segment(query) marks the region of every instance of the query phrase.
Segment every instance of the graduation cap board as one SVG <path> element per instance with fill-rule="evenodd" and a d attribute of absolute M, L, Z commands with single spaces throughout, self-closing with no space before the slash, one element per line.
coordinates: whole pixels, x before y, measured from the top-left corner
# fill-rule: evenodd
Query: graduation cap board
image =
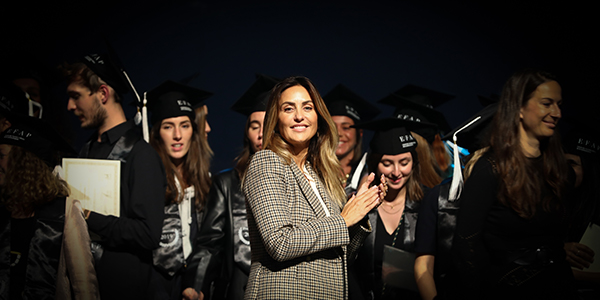
<path fill-rule="evenodd" d="M 231 107 L 232 110 L 247 116 L 257 111 L 266 111 L 266 107 L 270 96 L 271 89 L 281 80 L 274 77 L 262 74 L 256 74 L 256 80 L 252 85 Z"/>
<path fill-rule="evenodd" d="M 68 155 L 77 156 L 76 152 L 51 126 L 42 120 L 34 117 L 24 116 L 14 116 L 10 118 L 11 123 L 11 127 L 0 134 L 0 144 L 7 144 L 21 147 L 33 153 L 45 162 L 48 166 L 52 168 L 61 162 L 56 160 L 55 152 L 60 152 Z"/>
<path fill-rule="evenodd" d="M 113 61 L 109 55 L 105 54 L 88 54 L 80 60 L 90 69 L 104 81 L 114 89 L 119 94 L 126 94 L 131 88 L 129 81 Z"/>
<path fill-rule="evenodd" d="M 404 99 L 427 107 L 432 109 L 439 106 L 444 103 L 454 98 L 456 96 L 445 93 L 414 85 L 408 84 L 403 87 L 395 92 L 394 94 Z"/>
<path fill-rule="evenodd" d="M 467 149 L 471 152 L 473 152 L 481 148 L 486 143 L 492 120 L 498 108 L 498 103 L 492 103 L 480 111 L 457 127 L 441 138 L 444 140 L 453 140 L 453 136 L 456 135 L 459 142 L 460 146 Z M 478 121 L 473 122 L 476 118 Z M 468 127 L 467 124 L 471 124 Z"/>
<path fill-rule="evenodd" d="M 583 127 L 579 126 L 572 129 L 565 136 L 563 140 L 563 147 L 566 153 L 574 154 L 581 156 L 600 158 L 600 133 L 591 127 Z"/>
<path fill-rule="evenodd" d="M 372 104 L 356 94 L 342 84 L 339 84 L 323 97 L 323 99 L 329 111 L 332 116 L 338 116 L 340 115 L 349 117 L 354 120 L 355 123 L 369 121 L 375 118 L 380 112 L 380 110 Z"/>
<path fill-rule="evenodd" d="M 415 131 L 422 127 L 435 126 L 434 124 L 423 122 L 417 122 L 393 118 L 386 118 L 384 119 L 374 120 L 357 124 L 352 127 L 363 129 L 376 131 L 370 143 L 371 152 L 376 153 L 390 155 L 394 155 L 416 150 L 417 142 L 410 133 L 410 131 Z"/>
<path fill-rule="evenodd" d="M 379 103 L 395 106 L 397 108 L 393 115 L 398 118 L 416 121 L 423 121 L 438 124 L 438 129 L 444 132 L 448 132 L 451 128 L 443 114 L 434 108 L 454 98 L 455 96 L 409 84 L 397 91 L 380 100 Z M 425 131 L 423 134 L 418 133 L 431 142 L 435 135 Z"/>
<path fill-rule="evenodd" d="M 195 120 L 195 116 L 194 107 L 201 105 L 212 93 L 185 85 L 169 80 L 167 80 L 147 93 L 148 108 L 152 114 L 151 120 L 152 124 L 156 124 L 161 121 L 167 118 L 183 116 L 189 116 L 191 121 Z"/>

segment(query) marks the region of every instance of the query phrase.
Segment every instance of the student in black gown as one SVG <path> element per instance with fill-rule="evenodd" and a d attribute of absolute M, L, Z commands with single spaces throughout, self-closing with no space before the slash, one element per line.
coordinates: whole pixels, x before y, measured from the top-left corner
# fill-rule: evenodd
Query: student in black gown
<path fill-rule="evenodd" d="M 224 170 L 214 176 L 209 196 L 209 201 L 223 203 L 227 212 L 227 217 L 223 229 L 225 233 L 223 259 L 221 275 L 216 286 L 213 299 L 220 299 L 239 300 L 243 299 L 251 264 L 251 254 L 245 197 L 241 189 L 241 179 L 254 153 L 262 149 L 264 120 L 267 104 L 271 89 L 281 80 L 262 74 L 257 74 L 255 82 L 233 105 L 231 109 L 247 117 L 244 132 L 243 149 L 236 159 L 236 167 Z"/>
<path fill-rule="evenodd" d="M 375 172 L 378 179 L 383 174 L 388 182 L 388 192 L 379 207 L 370 211 L 368 217 L 374 231 L 369 235 L 359 253 L 356 261 L 350 268 L 350 299 L 419 299 L 418 293 L 410 288 L 415 286 L 415 282 L 395 282 L 386 278 L 391 278 L 394 274 L 388 274 L 383 267 L 384 250 L 388 247 L 414 253 L 414 240 L 420 202 L 424 194 L 424 188 L 420 182 L 420 161 L 416 151 L 417 143 L 407 128 L 423 126 L 423 123 L 402 120 L 395 118 L 389 118 L 362 123 L 356 126 L 360 128 L 377 130 L 370 144 L 371 152 L 367 160 L 369 172 Z"/>
<path fill-rule="evenodd" d="M 154 270 L 152 280 L 154 291 L 154 299 L 201 299 L 210 291 L 211 269 L 217 267 L 220 248 L 204 247 L 207 242 L 214 238 L 222 238 L 222 230 L 215 231 L 211 223 L 205 223 L 208 212 L 218 212 L 217 219 L 223 216 L 223 210 L 216 209 L 213 205 L 219 205 L 207 201 L 210 184 L 210 176 L 206 158 L 211 156 L 200 146 L 207 135 L 199 131 L 195 118 L 196 114 L 193 109 L 193 105 L 200 105 L 212 94 L 201 90 L 168 80 L 155 88 L 148 93 L 148 104 L 152 115 L 151 120 L 153 124 L 150 139 L 150 143 L 160 156 L 167 173 L 167 186 L 164 209 L 165 217 L 161 239 L 160 248 L 153 251 Z"/>
<path fill-rule="evenodd" d="M 63 231 L 65 220 L 65 205 L 69 190 L 66 183 L 53 173 L 54 168 L 59 162 L 59 151 L 75 155 L 69 145 L 44 122 L 36 118 L 23 117 L 18 119 L 11 119 L 11 127 L 0 134 L 0 185 L 2 189 L 0 205 L 0 299 L 54 299 L 57 287 L 56 283 L 63 240 Z M 92 278 L 77 278 L 80 283 Z M 83 214 L 79 217 L 83 220 Z M 89 263 L 91 266 L 91 254 Z"/>

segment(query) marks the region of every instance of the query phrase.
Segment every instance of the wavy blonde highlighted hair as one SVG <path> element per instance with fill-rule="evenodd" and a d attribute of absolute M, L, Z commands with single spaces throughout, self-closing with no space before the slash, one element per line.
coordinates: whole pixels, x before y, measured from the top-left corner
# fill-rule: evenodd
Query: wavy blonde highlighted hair
<path fill-rule="evenodd" d="M 291 145 L 277 132 L 279 117 L 279 102 L 284 91 L 291 87 L 297 86 L 301 86 L 305 88 L 310 96 L 316 111 L 318 118 L 318 124 L 317 133 L 311 138 L 307 154 L 305 158 L 312 167 L 320 179 L 325 185 L 327 192 L 332 196 L 334 201 L 340 208 L 344 206 L 346 202 L 346 196 L 342 184 L 342 175 L 340 171 L 341 167 L 335 153 L 338 141 L 338 135 L 336 127 L 326 106 L 321 96 L 313 84 L 308 78 L 301 76 L 293 76 L 285 79 L 274 87 L 268 103 L 265 117 L 263 135 L 263 149 L 268 149 L 274 152 L 283 158 L 288 165 L 294 161 L 291 152 Z"/>

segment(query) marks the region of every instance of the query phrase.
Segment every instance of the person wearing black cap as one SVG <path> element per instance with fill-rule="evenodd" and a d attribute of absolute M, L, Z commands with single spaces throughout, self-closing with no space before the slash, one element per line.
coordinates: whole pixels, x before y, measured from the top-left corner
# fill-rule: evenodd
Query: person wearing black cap
<path fill-rule="evenodd" d="M 335 126 L 321 97 L 311 81 L 307 77 L 296 76 L 286 78 L 274 87 L 268 103 L 265 118 L 263 149 L 254 154 L 242 180 L 242 188 L 246 197 L 250 241 L 252 249 L 252 264 L 244 299 L 344 299 L 348 298 L 347 263 L 355 257 L 356 251 L 370 230 L 370 224 L 364 218 L 367 212 L 380 203 L 379 198 L 384 197 L 387 189 L 384 177 L 380 185 L 369 188 L 368 184 L 373 181 L 374 174 L 362 185 L 357 194 L 348 201 L 340 182 L 341 176 L 339 163 L 334 153 L 337 143 Z"/>
<path fill-rule="evenodd" d="M 107 56 L 93 54 L 86 56 L 82 63 L 76 63 L 65 67 L 68 83 L 67 92 L 69 96 L 68 107 L 80 120 L 83 128 L 95 129 L 96 133 L 80 151 L 81 158 L 121 160 L 120 193 L 120 217 L 110 216 L 86 210 L 87 223 L 91 232 L 97 235 L 93 242 L 96 250 L 96 265 L 101 297 L 107 299 L 124 299 L 147 298 L 151 295 L 150 281 L 152 272 L 152 250 L 159 246 L 164 215 L 165 173 L 163 165 L 155 150 L 143 140 L 133 121 L 126 121 L 119 94 L 127 91 L 127 81 Z"/>
<path fill-rule="evenodd" d="M 460 205 L 459 197 L 463 181 L 461 163 L 458 153 L 458 145 L 453 149 L 455 156 L 454 161 L 455 165 L 453 177 L 448 178 L 428 191 L 421 203 L 419 210 L 419 220 L 417 224 L 415 236 L 415 250 L 416 256 L 414 270 L 418 288 L 422 299 L 426 300 L 451 298 L 453 296 L 448 294 L 448 288 L 456 278 L 452 276 L 452 263 L 451 252 L 452 242 L 456 225 L 456 220 Z M 444 139 L 451 139 L 455 137 L 454 142 L 473 151 L 481 148 L 481 141 L 488 131 L 493 116 L 496 110 L 497 105 L 493 105 L 479 112 L 452 131 Z M 468 157 L 475 161 L 481 156 L 479 151 Z M 472 169 L 472 164 L 468 164 L 467 173 Z"/>
<path fill-rule="evenodd" d="M 401 119 L 419 122 L 427 122 L 437 124 L 437 128 L 426 127 L 419 129 L 416 133 L 420 135 L 427 140 L 428 144 L 432 151 L 437 162 L 436 166 L 441 177 L 445 178 L 451 174 L 450 164 L 451 165 L 450 157 L 440 135 L 450 130 L 450 126 L 443 114 L 434 108 L 454 98 L 453 95 L 414 85 L 408 84 L 395 92 L 380 100 L 379 103 L 395 106 L 394 117 Z"/>
<path fill-rule="evenodd" d="M 360 161 L 363 157 L 362 146 L 362 129 L 353 128 L 352 126 L 359 122 L 363 122 L 371 120 L 380 112 L 379 109 L 353 92 L 342 84 L 339 84 L 323 97 L 323 98 L 336 125 L 339 137 L 338 146 L 336 150 L 336 155 L 342 167 L 342 172 L 344 176 L 344 185 L 346 193 L 349 197 L 356 192 L 360 181 L 367 173 L 364 160 Z"/>
<path fill-rule="evenodd" d="M 504 86 L 498 108 L 492 123 L 489 147 L 478 151 L 484 154 L 475 161 L 460 196 L 460 205 L 452 249 L 457 279 L 452 288 L 461 299 L 576 299 L 573 276 L 563 248 L 568 228 L 565 197 L 570 185 L 570 173 L 556 132 L 561 115 L 562 94 L 560 85 L 551 74 L 531 69 L 525 69 L 512 75 Z"/>
<path fill-rule="evenodd" d="M 360 251 L 352 272 L 353 277 L 349 280 L 357 282 L 351 298 L 356 299 L 368 299 L 372 296 L 376 299 L 417 299 L 419 295 L 407 289 L 402 289 L 385 283 L 383 268 L 383 255 L 386 247 L 391 247 L 414 253 L 414 231 L 417 220 L 419 203 L 425 191 L 420 182 L 420 162 L 416 151 L 417 143 L 408 129 L 423 124 L 394 118 L 387 118 L 363 123 L 355 126 L 361 128 L 375 130 L 375 134 L 370 143 L 370 152 L 367 159 L 369 172 L 375 172 L 377 178 L 382 175 L 387 179 L 389 190 L 381 205 L 369 212 L 368 217 L 373 226 L 373 232 L 369 235 Z M 377 180 L 373 183 L 378 184 Z"/>
<path fill-rule="evenodd" d="M 147 95 L 152 125 L 150 143 L 158 153 L 167 171 L 167 186 L 164 210 L 165 216 L 160 248 L 154 250 L 153 257 L 155 269 L 152 279 L 155 299 L 194 299 L 203 298 L 203 291 L 207 290 L 205 282 L 209 276 L 207 268 L 214 265 L 220 249 L 208 249 L 205 244 L 207 240 L 219 246 L 222 236 L 222 225 L 215 225 L 214 222 L 224 219 L 223 205 L 219 203 L 209 203 L 207 199 L 211 181 L 208 166 L 200 166 L 207 154 L 202 152 L 200 144 L 205 137 L 197 128 L 193 106 L 199 105 L 212 94 L 207 92 L 171 81 L 166 81 L 152 90 Z"/>
<path fill-rule="evenodd" d="M 232 299 L 239 300 L 243 299 L 246 285 L 250 271 L 251 255 L 245 199 L 241 189 L 240 179 L 243 175 L 253 154 L 262 149 L 263 125 L 267 102 L 270 95 L 270 91 L 280 79 L 257 73 L 255 82 L 233 105 L 231 109 L 242 114 L 247 117 L 245 126 L 242 152 L 236 157 L 236 167 L 222 171 L 213 177 L 213 182 L 209 196 L 209 201 L 226 203 L 228 217 L 227 224 L 225 228 L 226 242 L 223 256 L 222 273 L 220 280 L 216 286 L 213 299 Z"/>
<path fill-rule="evenodd" d="M 60 164 L 59 153 L 75 154 L 71 147 L 46 123 L 36 118 L 23 117 L 18 119 L 11 119 L 12 127 L 0 134 L 0 185 L 2 189 L 0 205 L 0 299 L 54 299 L 57 287 L 56 283 L 63 240 L 63 230 L 65 222 L 65 199 L 69 194 L 69 189 L 66 183 L 53 173 L 54 166 Z M 90 277 L 80 278 L 79 282 L 88 281 Z M 92 264 L 91 253 L 88 264 Z M 83 260 L 79 262 L 80 266 L 84 264 Z"/>
<path fill-rule="evenodd" d="M 27 104 L 28 100 L 23 92 L 15 85 L 9 82 L 0 82 L 0 132 L 3 132 L 11 126 L 10 118 L 14 116 L 24 116 L 28 115 L 28 108 Z"/>

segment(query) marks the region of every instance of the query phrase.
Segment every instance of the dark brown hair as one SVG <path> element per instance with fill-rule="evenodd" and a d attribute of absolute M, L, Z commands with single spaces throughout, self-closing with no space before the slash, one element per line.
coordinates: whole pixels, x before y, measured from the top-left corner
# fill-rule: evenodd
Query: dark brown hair
<path fill-rule="evenodd" d="M 64 63 L 60 68 L 67 80 L 67 84 L 76 83 L 86 87 L 90 90 L 90 95 L 98 91 L 101 85 L 106 85 L 110 87 L 111 91 L 115 98 L 115 102 L 120 103 L 121 101 L 120 97 L 112 87 L 105 82 L 95 73 L 88 67 L 83 63 L 76 63 L 70 64 Z"/>
<path fill-rule="evenodd" d="M 539 85 L 556 80 L 551 74 L 531 69 L 526 69 L 516 73 L 509 78 L 503 89 L 497 112 L 493 120 L 490 143 L 493 159 L 500 181 L 498 198 L 501 203 L 512 208 L 522 217 L 531 219 L 535 214 L 537 205 L 541 202 L 543 209 L 547 211 L 558 207 L 566 184 L 567 165 L 557 131 L 550 137 L 541 141 L 540 147 L 543 170 L 537 170 L 525 155 L 520 143 L 520 111 L 527 103 Z M 548 185 L 553 194 L 542 199 L 542 188 L 544 184 Z"/>
<path fill-rule="evenodd" d="M 254 153 L 252 150 L 251 142 L 248 136 L 248 131 L 252 122 L 249 116 L 246 121 L 244 131 L 243 148 L 241 152 L 235 159 L 236 163 L 235 170 L 240 178 L 242 177 L 244 173 L 250 162 L 251 157 Z"/>
<path fill-rule="evenodd" d="M 2 188 L 2 202 L 10 212 L 30 213 L 34 211 L 37 207 L 53 200 L 58 197 L 65 197 L 69 195 L 69 190 L 66 182 L 62 180 L 52 173 L 52 169 L 43 161 L 31 152 L 19 146 L 12 146 L 11 150 L 8 155 L 5 184 Z"/>
<path fill-rule="evenodd" d="M 179 173 L 168 152 L 160 135 L 161 122 L 157 122 L 152 128 L 151 132 L 150 143 L 160 156 L 166 171 L 167 183 L 167 187 L 165 195 L 166 204 L 175 203 L 180 203 L 184 195 L 179 193 L 175 182 L 175 176 L 184 190 L 186 186 L 194 186 L 195 196 L 195 208 L 199 211 L 204 208 L 210 187 L 211 181 L 209 170 L 210 155 L 201 146 L 201 140 L 204 140 L 204 133 L 200 134 L 196 123 L 191 119 L 193 131 L 188 152 L 185 156 L 182 169 L 182 173 Z"/>

